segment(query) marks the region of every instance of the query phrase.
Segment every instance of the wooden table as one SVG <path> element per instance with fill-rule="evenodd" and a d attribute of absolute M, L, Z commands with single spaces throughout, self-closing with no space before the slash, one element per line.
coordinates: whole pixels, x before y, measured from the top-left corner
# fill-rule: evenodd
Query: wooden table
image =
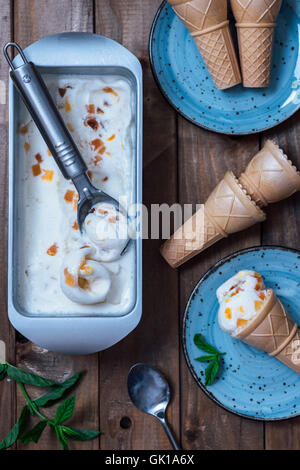
<path fill-rule="evenodd" d="M 7 197 L 7 164 L 8 104 L 2 100 L 0 104 L 0 180 L 2 197 L 0 201 L 1 243 L 0 339 L 6 342 L 9 361 L 19 366 L 55 379 L 64 379 L 83 368 L 88 372 L 77 390 L 76 416 L 71 423 L 75 427 L 101 429 L 104 433 L 100 440 L 71 444 L 73 449 L 169 449 L 169 443 L 159 423 L 150 417 L 139 412 L 130 404 L 126 389 L 126 379 L 129 368 L 135 363 L 141 361 L 158 367 L 166 373 L 172 385 L 173 400 L 168 413 L 170 421 L 184 449 L 295 449 L 300 447 L 300 418 L 278 423 L 262 423 L 240 418 L 222 409 L 210 401 L 196 385 L 186 366 L 180 344 L 180 323 L 185 306 L 192 288 L 206 270 L 220 258 L 239 249 L 260 244 L 277 244 L 299 248 L 300 207 L 300 194 L 267 209 L 268 219 L 264 224 L 220 242 L 176 272 L 168 267 L 159 254 L 160 240 L 145 240 L 144 245 L 144 304 L 142 321 L 136 330 L 118 345 L 107 351 L 87 357 L 68 357 L 45 351 L 20 337 L 9 324 L 7 317 Z M 294 162 L 300 167 L 300 125 L 299 114 L 273 130 L 259 135 L 238 138 L 219 135 L 197 128 L 176 114 L 163 98 L 154 81 L 149 65 L 148 48 L 149 30 L 161 0 L 0 0 L 0 24 L 1 46 L 9 40 L 15 40 L 24 47 L 44 36 L 65 31 L 84 31 L 100 33 L 120 42 L 140 59 L 144 72 L 144 202 L 148 207 L 152 203 L 197 203 L 203 201 L 228 169 L 239 172 L 269 137 L 279 143 Z M 0 383 L 0 437 L 4 436 L 15 422 L 24 401 L 12 381 Z M 59 448 L 53 433 L 46 431 L 39 444 L 25 447 L 36 449 L 54 449 Z M 0 80 L 7 84 L 8 72 L 6 64 L 1 58 Z"/>

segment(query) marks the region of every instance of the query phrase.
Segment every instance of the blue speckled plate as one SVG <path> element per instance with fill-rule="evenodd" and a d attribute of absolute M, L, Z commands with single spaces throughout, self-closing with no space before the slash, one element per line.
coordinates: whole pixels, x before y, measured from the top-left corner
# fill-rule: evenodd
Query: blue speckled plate
<path fill-rule="evenodd" d="M 220 405 L 233 412 L 242 416 L 262 420 L 275 420 L 291 418 L 300 414 L 300 376 L 291 370 L 276 359 L 241 342 L 232 338 L 221 330 L 217 322 L 218 302 L 216 296 L 216 289 L 226 280 L 239 271 L 245 269 L 251 269 L 255 270 L 263 275 L 267 286 L 273 288 L 293 319 L 300 325 L 300 298 L 299 294 L 300 278 L 300 252 L 291 249 L 278 247 L 255 247 L 234 254 L 220 261 L 207 272 L 199 282 L 192 294 L 186 308 L 183 324 L 183 347 L 188 366 L 197 383 L 208 395 L 212 399 Z M 219 379 L 212 386 L 205 388 L 204 383 L 204 372 L 205 366 L 194 359 L 202 355 L 194 344 L 193 339 L 196 333 L 202 333 L 210 344 L 214 345 L 221 351 L 226 353 L 219 375 Z"/>
<path fill-rule="evenodd" d="M 224 91 L 217 90 L 210 76 L 194 41 L 185 27 L 175 14 L 169 4 L 164 1 L 155 17 L 150 36 L 150 58 L 153 72 L 163 94 L 179 113 L 194 123 L 205 128 L 221 133 L 230 134 L 246 134 L 255 133 L 275 126 L 288 118 L 299 109 L 300 101 L 300 62 L 299 49 L 300 7 L 300 0 L 285 0 L 278 18 L 278 26 L 276 30 L 275 47 L 271 82 L 269 87 L 265 89 L 247 89 L 240 85 Z"/>

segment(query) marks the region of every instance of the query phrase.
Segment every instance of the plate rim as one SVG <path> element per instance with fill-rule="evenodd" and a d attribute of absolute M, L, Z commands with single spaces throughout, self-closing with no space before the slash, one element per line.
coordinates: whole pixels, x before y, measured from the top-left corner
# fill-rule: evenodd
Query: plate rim
<path fill-rule="evenodd" d="M 254 251 L 259 251 L 276 249 L 288 252 L 291 252 L 300 256 L 300 250 L 286 246 L 276 245 L 258 245 L 236 251 L 224 257 L 211 266 L 202 276 L 193 289 L 190 295 L 184 311 L 181 330 L 181 343 L 184 354 L 185 361 L 189 371 L 199 388 L 216 404 L 223 409 L 233 414 L 252 421 L 267 422 L 277 422 L 290 420 L 300 416 L 300 412 L 292 416 L 275 418 L 265 418 L 248 415 L 234 410 L 228 407 L 218 400 L 199 379 L 191 363 L 186 344 L 186 332 L 189 308 L 196 294 L 196 291 L 205 280 L 216 270 L 229 260 L 237 257 L 246 253 L 250 253 Z"/>
<path fill-rule="evenodd" d="M 254 135 L 259 134 L 268 130 L 275 128 L 288 120 L 299 111 L 300 107 L 300 102 L 292 113 L 275 124 L 271 124 L 268 126 L 258 130 L 251 130 L 247 132 L 236 131 L 234 132 L 227 132 L 223 130 L 218 130 L 204 125 L 191 118 L 175 105 L 175 103 L 171 100 L 162 86 L 157 74 L 156 69 L 154 64 L 153 45 L 154 36 L 158 21 L 159 18 L 164 7 L 168 2 L 167 0 L 163 0 L 158 9 L 155 15 L 150 31 L 148 47 L 148 51 L 151 70 L 155 81 L 162 95 L 170 106 L 180 115 L 189 122 L 200 128 L 213 132 L 213 133 L 230 136 L 243 136 Z"/>

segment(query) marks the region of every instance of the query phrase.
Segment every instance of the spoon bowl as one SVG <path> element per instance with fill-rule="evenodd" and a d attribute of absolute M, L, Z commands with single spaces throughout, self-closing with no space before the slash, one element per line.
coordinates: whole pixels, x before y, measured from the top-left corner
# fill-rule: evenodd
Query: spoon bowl
<path fill-rule="evenodd" d="M 94 187 L 91 182 L 89 176 L 85 173 L 84 173 L 73 179 L 73 181 L 79 195 L 78 207 L 77 212 L 77 216 L 78 224 L 80 232 L 82 232 L 84 222 L 86 217 L 94 206 L 99 203 L 104 203 L 112 205 L 119 212 L 125 212 L 120 206 L 117 200 L 101 190 Z"/>
<path fill-rule="evenodd" d="M 129 370 L 127 382 L 128 393 L 131 400 L 137 408 L 146 413 L 156 417 L 160 421 L 163 426 L 174 449 L 179 450 L 180 449 L 166 421 L 165 416 L 166 410 L 170 400 L 170 388 L 168 382 L 161 372 L 145 364 L 137 364 Z"/>

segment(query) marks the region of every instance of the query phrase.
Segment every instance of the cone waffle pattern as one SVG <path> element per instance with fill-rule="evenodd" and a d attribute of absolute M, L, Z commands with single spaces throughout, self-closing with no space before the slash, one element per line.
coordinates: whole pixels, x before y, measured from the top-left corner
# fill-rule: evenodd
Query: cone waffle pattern
<path fill-rule="evenodd" d="M 291 319 L 282 304 L 276 296 L 273 290 L 269 288 L 266 302 L 257 316 L 235 336 L 244 342 L 256 348 L 266 352 L 270 355 L 276 358 L 295 371 L 300 374 L 300 331 L 296 324 Z"/>
<path fill-rule="evenodd" d="M 239 180 L 242 185 L 261 208 L 271 203 L 279 201 L 288 197 L 300 189 L 300 174 L 287 158 L 282 151 L 276 144 L 269 140 L 264 147 L 250 162 L 246 170 L 241 176 Z"/>
<path fill-rule="evenodd" d="M 192 34 L 202 31 L 217 25 L 227 20 L 227 0 L 187 0 L 178 5 L 170 0 L 168 2 L 172 4 L 174 10 L 178 16 Z"/>
<path fill-rule="evenodd" d="M 199 50 L 217 88 L 222 89 L 227 89 L 241 82 L 241 78 L 237 63 L 233 63 L 232 59 L 229 55 L 228 50 L 233 49 L 232 40 L 230 34 L 229 28 L 227 25 L 226 27 L 198 37 L 195 40 Z"/>
<path fill-rule="evenodd" d="M 220 89 L 225 89 L 236 85 L 241 82 L 241 76 L 231 35 L 227 21 L 227 4 L 226 0 L 191 0 L 179 5 L 173 4 L 173 8 L 175 12 L 194 37 L 196 43 L 199 50 L 216 85 Z M 217 27 L 212 31 L 205 31 L 212 27 Z M 172 0 L 169 1 L 172 5 Z"/>
<path fill-rule="evenodd" d="M 296 334 L 293 338 L 291 342 L 284 348 L 278 356 L 276 356 L 279 360 L 297 372 L 300 373 L 300 330 L 298 329 Z"/>
<path fill-rule="evenodd" d="M 166 242 L 162 247 L 161 254 L 172 267 L 177 267 L 229 234 L 245 229 L 257 222 L 264 220 L 265 214 L 253 203 L 250 200 L 242 190 L 233 174 L 228 172 L 212 193 L 205 204 L 198 212 L 185 223 L 183 227 L 176 232 L 171 239 Z"/>
<path fill-rule="evenodd" d="M 284 154 L 282 150 L 272 141 L 267 141 L 263 149 L 254 157 L 238 181 L 232 172 L 227 172 L 225 176 L 210 195 L 204 206 L 177 231 L 171 239 L 164 243 L 161 249 L 162 255 L 172 267 L 178 267 L 214 243 L 232 233 L 246 229 L 258 222 L 264 221 L 267 215 L 260 209 L 269 203 L 284 199 L 300 189 L 300 174 Z"/>
<path fill-rule="evenodd" d="M 238 33 L 243 79 L 243 83 L 245 87 L 268 87 L 270 80 L 271 66 L 273 46 L 274 32 L 274 28 L 239 28 Z"/>
<path fill-rule="evenodd" d="M 233 173 L 227 172 L 223 180 L 219 183 L 206 202 L 205 207 L 208 214 L 220 229 L 227 235 L 246 229 L 258 222 L 265 220 L 265 215 L 251 200 L 242 189 L 238 183 Z"/>
<path fill-rule="evenodd" d="M 242 340 L 251 345 L 270 354 L 277 350 L 284 341 L 286 341 L 292 333 L 295 324 L 288 316 L 282 304 L 276 298 L 276 302 L 268 314 L 264 319 L 251 334 Z"/>
<path fill-rule="evenodd" d="M 282 0 L 230 0 L 237 23 L 240 56 L 243 78 L 243 83 L 245 87 L 267 87 L 270 81 L 271 65 L 274 39 L 275 23 L 281 6 Z"/>
<path fill-rule="evenodd" d="M 231 4 L 235 18 L 238 24 L 239 23 L 268 24 L 275 23 L 281 6 L 282 0 L 231 0 Z"/>
<path fill-rule="evenodd" d="M 171 267 L 176 268 L 194 256 L 218 241 L 223 238 L 223 235 L 218 231 L 216 227 L 205 214 L 204 205 L 193 216 L 193 217 L 186 222 L 183 227 L 174 233 L 170 240 L 166 241 L 161 248 L 161 253 Z"/>

